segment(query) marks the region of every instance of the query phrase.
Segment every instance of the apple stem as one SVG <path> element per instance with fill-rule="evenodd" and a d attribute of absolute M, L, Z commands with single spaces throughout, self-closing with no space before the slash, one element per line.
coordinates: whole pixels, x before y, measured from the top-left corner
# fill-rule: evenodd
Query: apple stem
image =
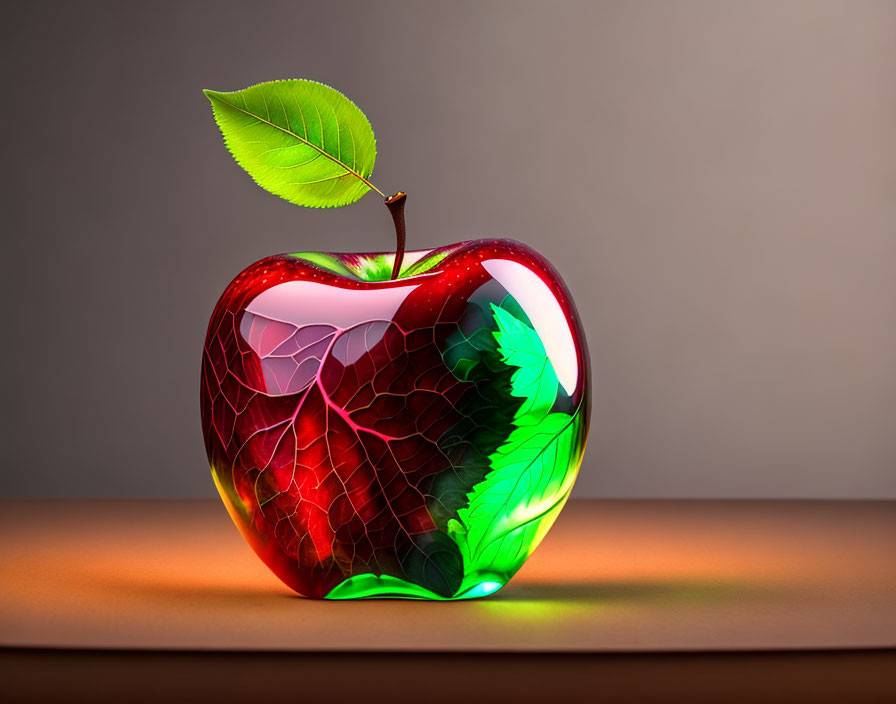
<path fill-rule="evenodd" d="M 394 195 L 385 198 L 384 202 L 390 213 L 394 223 L 396 234 L 396 254 L 391 277 L 392 280 L 397 279 L 402 265 L 405 251 L 406 237 L 404 210 L 406 199 L 406 193 L 400 191 Z"/>

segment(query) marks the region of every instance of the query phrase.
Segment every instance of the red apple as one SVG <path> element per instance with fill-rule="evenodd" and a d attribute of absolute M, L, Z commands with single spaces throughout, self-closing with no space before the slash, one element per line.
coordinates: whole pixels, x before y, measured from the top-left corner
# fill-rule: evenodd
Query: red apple
<path fill-rule="evenodd" d="M 269 257 L 248 267 L 226 288 L 211 317 L 202 361 L 202 423 L 213 476 L 232 518 L 261 559 L 292 589 L 309 597 L 405 596 L 423 598 L 462 598 L 486 595 L 503 586 L 529 556 L 555 519 L 573 486 L 587 437 L 590 398 L 589 367 L 582 326 L 569 293 L 553 266 L 532 249 L 510 240 L 481 240 L 406 254 L 400 277 L 390 280 L 394 254 L 286 254 Z"/>

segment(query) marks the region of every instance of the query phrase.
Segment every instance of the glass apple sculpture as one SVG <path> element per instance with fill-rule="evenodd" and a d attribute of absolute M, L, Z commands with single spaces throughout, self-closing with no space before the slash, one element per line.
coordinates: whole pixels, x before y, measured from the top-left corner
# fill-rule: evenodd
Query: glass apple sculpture
<path fill-rule="evenodd" d="M 507 239 L 476 240 L 424 251 L 404 252 L 404 193 L 386 199 L 399 242 L 395 253 L 351 254 L 308 252 L 270 256 L 246 268 L 226 288 L 212 315 L 203 352 L 201 388 L 202 423 L 213 479 L 234 522 L 257 554 L 282 581 L 301 595 L 317 598 L 389 597 L 455 599 L 487 596 L 504 586 L 544 537 L 570 495 L 587 441 L 590 407 L 589 365 L 582 326 L 570 295 L 556 270 L 533 249 Z M 302 205 L 322 205 L 345 198 L 345 189 L 332 189 L 341 178 L 362 197 L 371 187 L 372 162 L 362 167 L 358 144 L 374 144 L 369 122 L 344 96 L 321 84 L 296 80 L 263 84 L 235 93 L 208 93 L 229 149 L 260 185 Z M 330 176 L 286 167 L 324 161 L 328 142 L 338 166 Z M 329 133 L 355 146 L 350 159 L 326 137 Z M 281 168 L 295 184 L 283 184 Z M 307 121 L 315 114 L 317 132 Z"/>

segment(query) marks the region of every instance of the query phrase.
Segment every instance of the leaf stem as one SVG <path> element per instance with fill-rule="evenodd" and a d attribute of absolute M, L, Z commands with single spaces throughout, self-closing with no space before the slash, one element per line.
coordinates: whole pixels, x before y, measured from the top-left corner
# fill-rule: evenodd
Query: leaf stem
<path fill-rule="evenodd" d="M 396 253 L 391 278 L 393 280 L 397 279 L 402 266 L 405 251 L 406 237 L 404 210 L 406 199 L 406 193 L 400 191 L 394 195 L 386 198 L 384 202 L 392 217 L 396 233 Z"/>

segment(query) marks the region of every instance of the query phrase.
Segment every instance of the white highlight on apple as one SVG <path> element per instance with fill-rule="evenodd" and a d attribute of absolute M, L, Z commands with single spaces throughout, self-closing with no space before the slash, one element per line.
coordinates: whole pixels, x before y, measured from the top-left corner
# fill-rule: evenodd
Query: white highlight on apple
<path fill-rule="evenodd" d="M 381 320 L 390 321 L 400 306 L 417 285 L 412 286 L 362 290 L 337 287 L 311 281 L 300 280 L 284 282 L 262 292 L 245 308 L 248 312 L 301 327 L 308 325 L 322 324 L 344 329 L 366 322 Z"/>
<path fill-rule="evenodd" d="M 568 320 L 547 284 L 532 270 L 515 261 L 503 259 L 492 259 L 481 262 L 486 271 L 506 289 L 520 305 L 528 316 L 545 348 L 545 352 L 551 363 L 561 385 L 569 396 L 573 395 L 578 379 L 578 356 Z"/>

